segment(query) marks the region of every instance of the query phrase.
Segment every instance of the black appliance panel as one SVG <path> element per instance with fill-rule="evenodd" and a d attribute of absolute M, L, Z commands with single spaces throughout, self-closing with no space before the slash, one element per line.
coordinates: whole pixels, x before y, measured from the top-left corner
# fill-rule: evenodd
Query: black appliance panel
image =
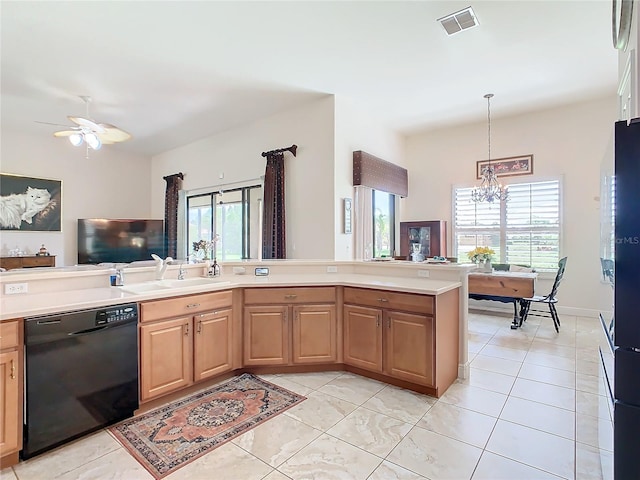
<path fill-rule="evenodd" d="M 137 329 L 138 309 L 136 303 L 35 318 L 25 320 L 25 351 L 26 367 L 25 420 L 23 458 L 29 458 L 87 433 L 132 416 L 138 405 L 138 348 Z"/>
<path fill-rule="evenodd" d="M 629 124 L 623 121 L 615 124 L 615 170 L 616 192 L 615 243 L 615 329 L 614 343 L 617 347 L 640 348 L 640 313 L 638 299 L 638 287 L 640 283 L 640 121 Z"/>
<path fill-rule="evenodd" d="M 640 407 L 626 404 L 616 400 L 614 407 L 614 476 L 615 480 L 640 479 L 640 466 L 637 434 L 640 430 Z M 626 428 L 618 428 L 623 424 Z"/>
<path fill-rule="evenodd" d="M 637 436 L 640 431 L 640 396 L 637 391 L 640 380 L 640 312 L 638 308 L 638 287 L 640 283 L 640 119 L 628 123 L 623 121 L 615 124 L 615 266 L 614 341 L 615 345 L 614 356 L 615 379 L 614 392 L 615 397 L 614 410 L 614 476 L 615 480 L 640 479 L 640 443 Z"/>

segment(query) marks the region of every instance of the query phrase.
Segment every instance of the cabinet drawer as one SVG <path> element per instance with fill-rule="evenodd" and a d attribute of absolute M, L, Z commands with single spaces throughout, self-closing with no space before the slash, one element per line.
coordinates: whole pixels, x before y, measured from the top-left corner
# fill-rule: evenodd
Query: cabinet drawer
<path fill-rule="evenodd" d="M 9 321 L 0 323 L 0 349 L 10 348 L 17 347 L 19 343 L 19 321 Z"/>
<path fill-rule="evenodd" d="M 14 258 L 6 257 L 8 258 L 4 258 L 0 259 L 0 267 L 4 268 L 8 270 L 20 268 L 22 267 L 22 260 L 19 258 Z"/>
<path fill-rule="evenodd" d="M 23 257 L 22 262 L 23 267 L 55 267 L 55 257 L 49 256 L 35 256 L 33 257 Z"/>
<path fill-rule="evenodd" d="M 145 302 L 141 304 L 141 322 L 146 322 L 188 314 L 193 314 L 230 306 L 232 305 L 232 291 L 224 291 L 205 294 L 181 297 Z"/>
<path fill-rule="evenodd" d="M 295 287 L 293 288 L 261 288 L 245 289 L 244 294 L 245 304 L 273 304 L 304 303 L 308 304 L 313 303 L 335 303 L 335 287 Z"/>
<path fill-rule="evenodd" d="M 346 287 L 344 290 L 344 304 L 356 304 L 389 309 L 414 312 L 432 315 L 434 311 L 434 301 L 433 296 L 416 294 L 401 293 L 379 290 L 374 290 Z"/>

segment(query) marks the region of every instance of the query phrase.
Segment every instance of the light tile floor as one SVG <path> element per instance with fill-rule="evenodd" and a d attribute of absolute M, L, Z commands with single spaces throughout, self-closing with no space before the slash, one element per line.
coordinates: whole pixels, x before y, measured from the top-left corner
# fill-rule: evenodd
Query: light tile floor
<path fill-rule="evenodd" d="M 510 330 L 508 317 L 472 312 L 469 325 L 470 378 L 457 381 L 439 400 L 344 372 L 268 375 L 263 378 L 308 397 L 306 401 L 169 475 L 166 480 L 189 479 L 241 480 L 332 479 L 392 480 L 397 479 L 507 480 L 520 479 L 612 479 L 612 425 L 599 364 L 598 343 L 600 326 L 596 319 L 563 315 L 561 331 L 557 335 L 549 318 L 530 318 L 520 330 Z M 62 479 L 152 479 L 151 475 L 134 460 L 108 432 L 104 430 L 0 472 L 1 480 Z"/>

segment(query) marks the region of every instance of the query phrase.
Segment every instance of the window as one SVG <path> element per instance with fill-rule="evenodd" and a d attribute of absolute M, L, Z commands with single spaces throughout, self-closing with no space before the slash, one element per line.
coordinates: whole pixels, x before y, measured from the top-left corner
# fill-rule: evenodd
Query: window
<path fill-rule="evenodd" d="M 603 177 L 601 182 L 601 240 L 600 253 L 602 258 L 607 259 L 614 259 L 615 251 L 615 220 L 616 204 L 615 200 L 616 188 L 616 177 L 612 173 Z"/>
<path fill-rule="evenodd" d="M 193 243 L 202 240 L 211 240 L 215 234 L 220 235 L 216 253 L 218 260 L 234 260 L 252 258 L 258 258 L 258 245 L 260 220 L 259 216 L 260 210 L 258 201 L 262 198 L 262 189 L 259 184 L 230 190 L 204 193 L 186 196 L 187 214 L 187 253 L 191 253 Z"/>
<path fill-rule="evenodd" d="M 373 257 L 388 257 L 393 256 L 395 240 L 395 195 L 382 191 L 372 190 L 372 197 L 373 227 Z"/>
<path fill-rule="evenodd" d="M 558 180 L 528 183 L 510 184 L 508 188 L 509 198 L 505 201 L 497 203 L 475 203 L 471 199 L 472 188 L 459 188 L 454 190 L 454 253 L 462 263 L 468 261 L 467 253 L 477 246 L 488 246 L 496 252 L 494 262 L 527 265 L 542 269 L 556 267 L 560 256 L 560 184 Z"/>

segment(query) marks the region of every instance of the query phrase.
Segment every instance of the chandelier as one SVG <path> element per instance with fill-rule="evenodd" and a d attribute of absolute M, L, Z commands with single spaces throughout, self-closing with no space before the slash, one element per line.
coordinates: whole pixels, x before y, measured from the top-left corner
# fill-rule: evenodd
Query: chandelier
<path fill-rule="evenodd" d="M 505 201 L 508 197 L 507 189 L 500 184 L 497 179 L 494 168 L 491 164 L 491 129 L 490 100 L 495 94 L 487 94 L 483 97 L 487 99 L 488 136 L 488 161 L 487 166 L 482 168 L 481 179 L 481 183 L 479 187 L 474 187 L 471 193 L 471 199 L 477 203 L 485 202 L 492 203 L 495 201 Z"/>

